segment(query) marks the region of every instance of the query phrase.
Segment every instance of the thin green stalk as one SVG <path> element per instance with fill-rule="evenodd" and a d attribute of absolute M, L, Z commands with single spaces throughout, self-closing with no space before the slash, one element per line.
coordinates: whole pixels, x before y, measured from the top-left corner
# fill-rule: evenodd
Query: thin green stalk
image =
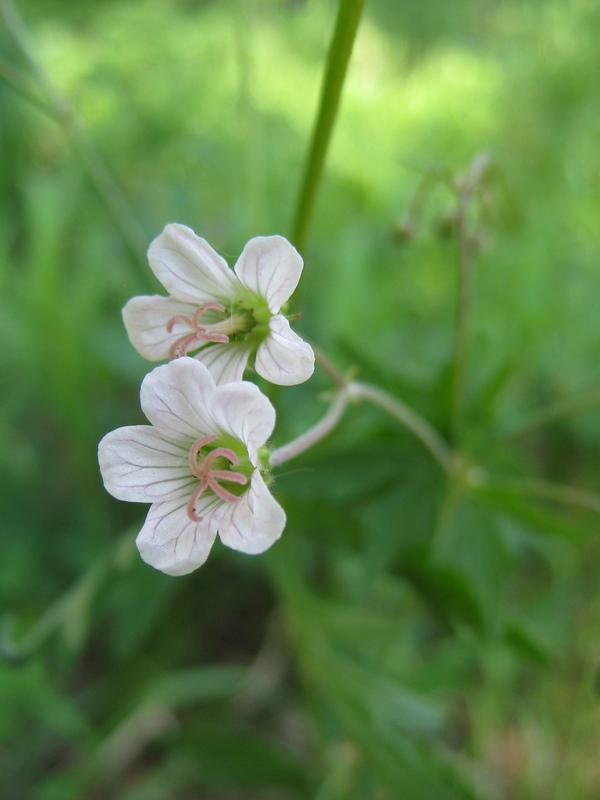
<path fill-rule="evenodd" d="M 351 380 L 351 377 L 345 376 L 321 349 L 313 344 L 317 364 L 325 371 L 332 381 L 348 399 L 356 401 L 366 400 L 379 407 L 411 431 L 429 451 L 448 475 L 454 475 L 456 471 L 456 459 L 450 448 L 433 427 L 414 410 L 382 389 L 367 383 Z"/>
<path fill-rule="evenodd" d="M 0 659 L 12 663 L 20 663 L 33 656 L 35 652 L 52 635 L 61 630 L 68 644 L 75 646 L 81 641 L 90 603 L 111 571 L 115 569 L 121 569 L 129 564 L 135 552 L 134 543 L 135 536 L 133 530 L 129 530 L 118 539 L 110 550 L 83 574 L 76 583 L 49 605 L 27 632 L 18 638 L 14 636 L 15 621 L 7 615 L 0 619 Z"/>
<path fill-rule="evenodd" d="M 50 105 L 44 98 L 39 95 L 29 77 L 14 67 L 4 59 L 0 57 L 0 79 L 1 79 L 24 98 L 44 112 L 48 114 L 52 114 L 52 109 Z"/>
<path fill-rule="evenodd" d="M 147 245 L 147 238 L 119 186 L 107 167 L 95 146 L 89 138 L 74 111 L 53 85 L 37 56 L 28 31 L 11 0 L 0 0 L 0 12 L 12 37 L 29 65 L 38 85 L 35 90 L 19 72 L 4 64 L 0 73 L 11 86 L 25 98 L 49 114 L 59 126 L 76 153 L 94 188 L 102 200 L 136 263 L 146 271 L 145 253 Z"/>
<path fill-rule="evenodd" d="M 559 402 L 548 407 L 535 414 L 515 429 L 507 433 L 503 438 L 514 438 L 519 437 L 548 424 L 583 413 L 600 405 L 600 390 L 595 390 L 583 396 Z"/>
<path fill-rule="evenodd" d="M 472 286 L 472 259 L 467 220 L 470 195 L 465 189 L 461 188 L 459 192 L 457 215 L 457 226 L 459 242 L 458 273 L 459 277 L 452 383 L 452 424 L 454 435 L 456 440 L 461 421 L 466 368 L 468 354 L 469 332 L 469 320 L 471 304 Z"/>
<path fill-rule="evenodd" d="M 593 492 L 561 484 L 531 479 L 500 478 L 492 475 L 488 476 L 482 474 L 478 482 L 479 486 L 506 490 L 517 495 L 531 496 L 561 504 L 600 513 L 600 496 Z"/>
<path fill-rule="evenodd" d="M 327 412 L 318 423 L 294 440 L 272 452 L 269 460 L 272 467 L 277 467 L 312 447 L 334 429 L 341 419 L 347 405 L 348 393 L 345 388 L 339 391 Z"/>
<path fill-rule="evenodd" d="M 305 245 L 308 231 L 311 222 L 331 136 L 337 115 L 340 99 L 350 58 L 365 0 L 340 0 L 333 37 L 330 45 L 322 87 L 318 114 L 313 131 L 302 182 L 296 206 L 292 228 L 291 239 L 297 248 L 302 251 Z"/>
<path fill-rule="evenodd" d="M 324 351 L 312 342 L 311 345 L 315 354 L 315 359 L 317 364 L 328 376 L 337 388 L 345 388 L 349 382 L 349 378 L 341 372 L 338 368 L 324 352 Z"/>
<path fill-rule="evenodd" d="M 451 396 L 453 437 L 456 442 L 459 438 L 462 421 L 470 331 L 469 332 L 472 300 L 472 268 L 477 246 L 476 232 L 471 230 L 469 222 L 469 213 L 474 196 L 490 163 L 489 155 L 480 152 L 472 161 L 466 174 L 455 179 L 454 188 L 457 194 L 456 222 L 458 238 L 458 292 Z"/>
<path fill-rule="evenodd" d="M 356 400 L 367 400 L 385 411 L 413 433 L 429 451 L 446 473 L 451 476 L 455 474 L 455 458 L 450 448 L 437 432 L 427 421 L 411 408 L 385 391 L 371 384 L 355 381 L 348 386 L 350 398 Z"/>

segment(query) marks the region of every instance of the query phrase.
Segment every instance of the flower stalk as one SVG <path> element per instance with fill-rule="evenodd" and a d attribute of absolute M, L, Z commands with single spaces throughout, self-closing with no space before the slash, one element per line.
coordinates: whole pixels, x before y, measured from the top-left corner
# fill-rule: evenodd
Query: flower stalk
<path fill-rule="evenodd" d="M 380 388 L 367 383 L 355 381 L 349 385 L 348 390 L 351 398 L 358 401 L 365 400 L 379 407 L 402 424 L 416 436 L 448 475 L 454 475 L 456 458 L 449 447 L 437 432 L 428 422 L 409 406 Z"/>
<path fill-rule="evenodd" d="M 271 467 L 276 467 L 294 458 L 312 447 L 332 431 L 340 421 L 346 408 L 348 400 L 348 388 L 342 388 L 336 395 L 324 417 L 315 425 L 294 440 L 272 452 L 269 461 Z"/>
<path fill-rule="evenodd" d="M 456 222 L 458 237 L 458 292 L 452 381 L 452 419 L 453 437 L 455 441 L 459 438 L 462 421 L 470 332 L 469 328 L 472 302 L 472 268 L 478 245 L 477 232 L 471 229 L 469 221 L 471 207 L 482 180 L 491 163 L 487 153 L 480 153 L 473 160 L 466 174 L 455 179 L 453 187 L 457 195 Z"/>

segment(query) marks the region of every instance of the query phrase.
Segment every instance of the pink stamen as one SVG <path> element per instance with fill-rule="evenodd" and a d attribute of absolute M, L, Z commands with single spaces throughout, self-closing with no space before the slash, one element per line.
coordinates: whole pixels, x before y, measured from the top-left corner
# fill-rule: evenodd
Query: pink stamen
<path fill-rule="evenodd" d="M 209 468 L 216 459 L 220 456 L 224 457 L 229 460 L 231 464 L 235 466 L 239 460 L 238 456 L 231 449 L 220 447 L 222 448 L 217 448 L 207 455 L 205 462 L 206 467 Z"/>
<path fill-rule="evenodd" d="M 191 447 L 188 458 L 190 467 L 193 475 L 201 480 L 204 476 L 204 472 L 199 471 L 198 456 L 202 447 L 212 442 L 217 438 L 216 434 L 199 438 Z"/>
<path fill-rule="evenodd" d="M 178 357 L 187 355 L 188 350 L 193 343 L 200 341 L 219 343 L 229 343 L 229 335 L 210 330 L 211 325 L 200 325 L 200 318 L 205 311 L 212 309 L 222 313 L 226 312 L 225 306 L 215 301 L 208 301 L 199 306 L 191 319 L 183 315 L 176 315 L 170 319 L 167 325 L 167 332 L 172 334 L 175 324 L 182 324 L 192 329 L 192 332 L 182 335 L 169 347 L 169 358 L 172 360 Z"/>
<path fill-rule="evenodd" d="M 203 479 L 190 498 L 187 505 L 187 514 L 191 521 L 197 522 L 201 522 L 203 518 L 196 514 L 195 507 L 197 501 L 200 496 L 208 486 L 209 484 L 207 479 Z"/>
<path fill-rule="evenodd" d="M 215 448 L 202 459 L 198 460 L 201 449 L 214 441 L 218 437 L 214 435 L 207 435 L 196 440 L 190 449 L 188 457 L 191 473 L 201 481 L 188 501 L 187 508 L 188 517 L 194 522 L 199 522 L 203 519 L 196 513 L 195 506 L 200 497 L 208 487 L 219 497 L 226 502 L 237 503 L 240 498 L 229 491 L 219 484 L 219 480 L 245 485 L 248 481 L 247 477 L 240 473 L 228 470 L 212 469 L 212 465 L 218 457 L 222 457 L 230 462 L 233 467 L 238 463 L 239 458 L 233 450 L 223 447 Z"/>
<path fill-rule="evenodd" d="M 185 324 L 190 327 L 194 328 L 194 322 L 189 318 L 183 315 L 176 315 L 168 322 L 167 326 L 167 330 L 170 334 L 172 332 L 174 325 L 178 323 Z"/>

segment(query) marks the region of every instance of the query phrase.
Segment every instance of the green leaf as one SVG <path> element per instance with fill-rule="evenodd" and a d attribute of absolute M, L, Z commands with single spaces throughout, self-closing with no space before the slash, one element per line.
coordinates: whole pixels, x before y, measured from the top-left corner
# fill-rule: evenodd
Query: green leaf
<path fill-rule="evenodd" d="M 247 672 L 245 667 L 234 665 L 218 665 L 193 668 L 172 672 L 156 680 L 147 691 L 147 701 L 167 704 L 172 707 L 186 706 L 192 703 L 209 702 L 230 699 L 241 687 L 243 679 Z"/>
<path fill-rule="evenodd" d="M 433 542 L 429 567 L 429 579 L 439 601 L 445 605 L 450 615 L 464 619 L 474 626 L 483 634 L 490 635 L 498 631 L 501 626 L 504 589 L 512 571 L 514 560 L 492 513 L 471 496 L 461 498 L 442 521 Z"/>
<path fill-rule="evenodd" d="M 442 715 L 423 698 L 372 666 L 360 663 L 331 648 L 326 642 L 321 641 L 313 653 L 314 662 L 311 673 L 318 694 L 324 702 L 331 704 L 346 733 L 357 745 L 379 779 L 399 796 L 414 800 L 465 800 L 474 796 L 457 769 L 451 765 L 449 755 L 434 734 L 440 730 Z"/>
<path fill-rule="evenodd" d="M 365 504 L 359 514 L 365 530 L 365 556 L 364 560 L 365 580 L 370 583 L 379 573 L 395 566 L 401 570 L 423 560 L 435 528 L 441 497 L 443 478 L 436 464 L 428 458 L 411 458 L 410 469 L 402 476 L 402 480 L 394 485 L 391 490 Z"/>
<path fill-rule="evenodd" d="M 508 513 L 525 524 L 530 528 L 544 535 L 553 535 L 569 539 L 576 543 L 585 541 L 597 528 L 597 515 L 587 512 L 576 517 L 563 515 L 553 511 L 539 501 L 533 500 L 523 494 L 522 489 L 488 483 L 474 489 L 478 496 L 485 499 L 488 503 Z"/>

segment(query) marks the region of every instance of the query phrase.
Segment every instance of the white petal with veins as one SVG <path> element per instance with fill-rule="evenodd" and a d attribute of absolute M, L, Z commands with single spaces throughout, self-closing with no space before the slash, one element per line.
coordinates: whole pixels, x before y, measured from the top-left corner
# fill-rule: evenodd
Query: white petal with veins
<path fill-rule="evenodd" d="M 221 384 L 241 381 L 250 355 L 251 349 L 243 343 L 232 342 L 225 344 L 212 344 L 193 356 L 207 367 L 217 384 Z"/>
<path fill-rule="evenodd" d="M 269 320 L 270 333 L 258 348 L 256 356 L 255 366 L 257 373 L 270 382 L 281 385 L 296 385 L 309 379 L 314 372 L 314 353 L 310 345 L 302 340 L 291 328 L 287 319 L 281 315 L 275 315 Z"/>
<path fill-rule="evenodd" d="M 199 498 L 196 508 L 198 513 L 203 519 L 199 522 L 192 521 L 188 516 L 186 507 L 188 498 L 158 503 L 151 506 L 143 526 L 135 541 L 143 561 L 171 576 L 185 575 L 202 565 L 206 560 L 216 536 L 219 519 L 222 513 L 222 502 L 213 495 Z"/>
<path fill-rule="evenodd" d="M 244 286 L 266 299 L 271 312 L 276 314 L 293 293 L 300 279 L 303 267 L 303 260 L 291 243 L 281 236 L 275 235 L 266 237 L 255 237 L 246 244 L 234 268 L 236 274 Z"/>
<path fill-rule="evenodd" d="M 142 409 L 149 420 L 163 435 L 173 439 L 183 439 L 191 443 L 201 436 L 209 434 L 217 433 L 217 428 L 208 410 L 210 399 L 216 388 L 214 380 L 205 366 L 193 358 L 183 357 L 155 369 L 147 375 L 142 384 L 140 396 Z"/>
<path fill-rule="evenodd" d="M 250 489 L 242 495 L 238 503 L 226 507 L 225 512 L 219 524 L 219 535 L 224 544 L 233 549 L 249 554 L 256 554 L 264 552 L 280 537 L 286 522 L 285 512 L 270 493 L 260 473 L 256 470 L 252 476 Z"/>
<path fill-rule="evenodd" d="M 180 443 L 167 440 L 155 429 L 149 426 L 141 425 L 121 428 L 107 434 L 99 443 L 99 461 L 105 487 L 117 499 L 134 502 L 150 502 L 163 501 L 182 496 L 195 481 L 190 472 L 188 457 L 189 448 Z"/>
<path fill-rule="evenodd" d="M 170 297 L 155 295 L 134 297 L 126 304 L 122 311 L 124 323 L 131 343 L 142 356 L 151 361 L 157 361 L 169 358 L 169 349 L 183 334 L 192 332 L 192 328 L 186 328 L 178 323 L 174 328 L 173 332 L 169 333 L 167 327 L 170 321 L 177 316 L 183 316 L 192 319 L 198 307 L 196 304 L 185 303 Z M 207 344 L 205 341 L 200 341 L 190 347 L 191 352 Z"/>
<path fill-rule="evenodd" d="M 242 441 L 246 445 L 252 464 L 257 465 L 258 450 L 266 441 L 272 433 L 275 423 L 275 409 L 265 395 L 260 391 L 256 385 L 249 382 L 227 384 L 217 387 L 212 399 L 211 408 L 211 414 L 219 429 Z"/>
<path fill-rule="evenodd" d="M 166 226 L 163 231 L 151 244 L 148 251 L 148 258 L 150 266 L 157 278 L 173 297 L 182 301 L 200 304 L 209 300 L 228 303 L 239 293 L 237 282 L 226 261 L 203 239 L 199 237 L 187 226 L 171 223 Z"/>

